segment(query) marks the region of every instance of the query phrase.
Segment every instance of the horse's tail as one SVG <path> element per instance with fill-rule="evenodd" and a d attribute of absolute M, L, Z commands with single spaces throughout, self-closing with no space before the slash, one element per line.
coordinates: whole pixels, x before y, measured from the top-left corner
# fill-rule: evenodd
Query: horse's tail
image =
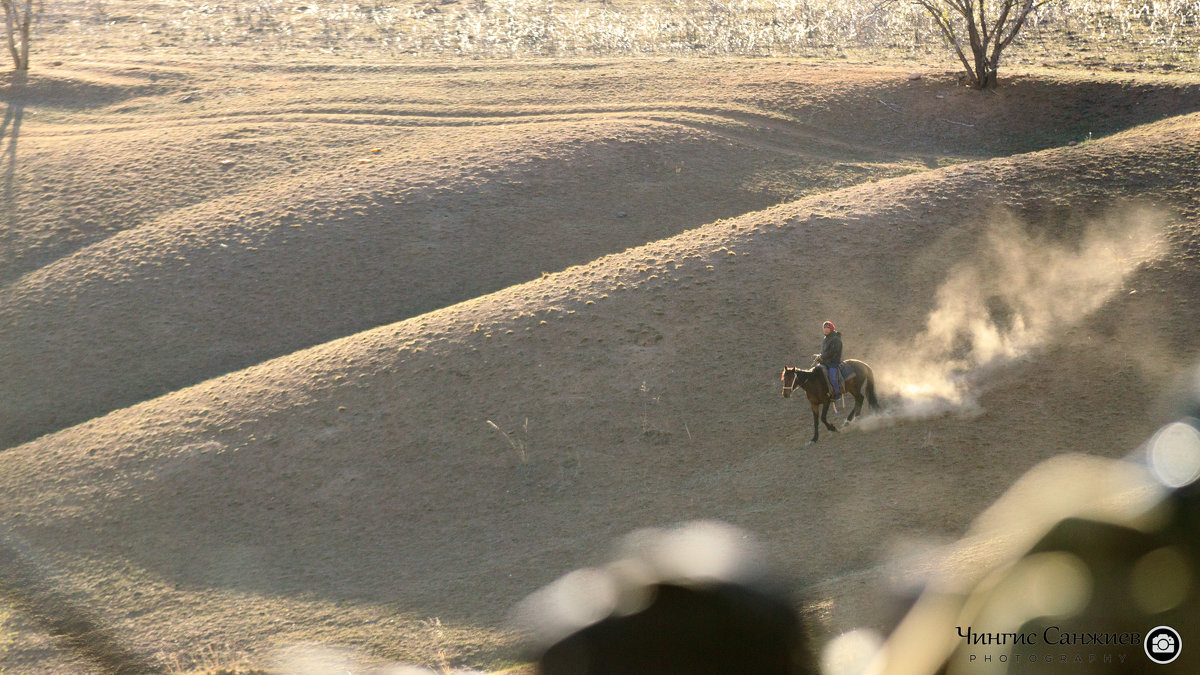
<path fill-rule="evenodd" d="M 875 381 L 872 372 L 866 385 L 868 401 L 872 410 L 877 411 L 881 408 L 877 398 Z"/>
<path fill-rule="evenodd" d="M 864 363 L 865 371 L 864 393 L 866 394 L 869 405 L 873 411 L 878 411 L 880 407 L 876 392 L 876 383 L 872 369 Z"/>

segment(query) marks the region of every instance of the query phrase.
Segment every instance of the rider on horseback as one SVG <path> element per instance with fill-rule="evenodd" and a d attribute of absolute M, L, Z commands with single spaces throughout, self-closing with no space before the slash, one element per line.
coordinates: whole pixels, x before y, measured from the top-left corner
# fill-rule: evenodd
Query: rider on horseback
<path fill-rule="evenodd" d="M 817 358 L 821 371 L 825 376 L 827 386 L 833 400 L 840 396 L 839 376 L 839 369 L 842 363 L 842 343 L 841 336 L 832 321 L 824 321 L 823 326 L 824 337 L 821 347 L 821 351 Z"/>

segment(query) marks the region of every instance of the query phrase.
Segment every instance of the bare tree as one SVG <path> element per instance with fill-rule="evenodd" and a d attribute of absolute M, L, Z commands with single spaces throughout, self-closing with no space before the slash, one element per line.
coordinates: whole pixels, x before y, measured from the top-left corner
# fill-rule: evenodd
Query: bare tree
<path fill-rule="evenodd" d="M 5 14 L 7 43 L 14 63 L 14 67 L 18 81 L 22 81 L 27 75 L 29 66 L 30 29 L 33 16 L 33 0 L 1 0 Z"/>
<path fill-rule="evenodd" d="M 947 41 L 953 48 L 966 69 L 969 85 L 976 89 L 995 88 L 1001 53 L 1013 40 L 1024 25 L 1030 13 L 1053 0 L 913 0 L 931 15 Z M 971 58 L 969 59 L 961 39 L 965 31 Z"/>

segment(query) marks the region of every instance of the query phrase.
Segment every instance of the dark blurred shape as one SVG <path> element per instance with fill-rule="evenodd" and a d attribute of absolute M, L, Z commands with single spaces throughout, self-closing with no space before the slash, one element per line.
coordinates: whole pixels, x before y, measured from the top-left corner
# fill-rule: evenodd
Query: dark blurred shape
<path fill-rule="evenodd" d="M 574 571 L 529 598 L 521 607 L 522 620 L 536 634 L 538 672 L 544 675 L 699 675 L 723 673 L 754 673 L 764 675 L 802 675 L 818 673 L 807 638 L 789 595 L 762 565 L 748 536 L 735 528 L 718 523 L 700 521 L 672 531 L 646 530 L 627 537 L 617 560 L 602 568 Z"/>
<path fill-rule="evenodd" d="M 977 519 L 966 536 L 941 554 L 941 563 L 913 607 L 863 673 L 874 675 L 927 675 L 931 673 L 983 675 L 1085 673 L 1089 675 L 1200 673 L 1200 370 L 1196 370 L 1196 388 L 1184 406 L 1184 417 L 1163 427 L 1127 460 L 1109 460 L 1081 455 L 1062 455 L 1033 468 Z"/>
<path fill-rule="evenodd" d="M 693 587 L 657 584 L 650 589 L 654 597 L 651 606 L 630 616 L 611 616 L 577 632 L 549 648 L 539 659 L 539 671 L 545 675 L 641 673 L 650 674 L 746 673 L 783 674 L 814 672 L 801 667 L 798 656 L 801 652 L 800 623 L 792 608 L 779 597 L 732 584 L 710 584 Z"/>

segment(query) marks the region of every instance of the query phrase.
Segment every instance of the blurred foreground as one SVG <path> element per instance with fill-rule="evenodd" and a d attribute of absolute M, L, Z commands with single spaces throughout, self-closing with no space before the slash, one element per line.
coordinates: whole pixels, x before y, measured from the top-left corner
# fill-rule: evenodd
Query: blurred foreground
<path fill-rule="evenodd" d="M 626 539 L 616 560 L 601 568 L 574 571 L 527 599 L 517 614 L 534 635 L 540 672 L 549 675 L 617 673 L 756 673 L 848 675 L 888 675 L 1042 673 L 1144 673 L 1195 672 L 1200 659 L 1183 645 L 1200 635 L 1200 419 L 1200 372 L 1197 368 L 1194 394 L 1179 420 L 1165 426 L 1128 458 L 1112 460 L 1084 455 L 1063 455 L 1044 462 L 1019 479 L 955 544 L 930 557 L 914 603 L 887 639 L 870 629 L 851 631 L 829 642 L 818 660 L 782 586 L 766 569 L 747 533 L 712 521 L 693 523 L 676 530 L 635 532 Z"/>

